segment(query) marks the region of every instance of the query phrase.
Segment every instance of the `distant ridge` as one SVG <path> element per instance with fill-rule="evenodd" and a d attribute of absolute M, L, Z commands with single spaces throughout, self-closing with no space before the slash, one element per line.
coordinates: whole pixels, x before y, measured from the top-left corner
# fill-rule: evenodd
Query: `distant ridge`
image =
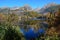
<path fill-rule="evenodd" d="M 51 4 L 48 4 L 42 8 L 40 9 L 40 13 L 44 13 L 54 11 L 58 11 L 56 10 L 60 8 L 60 4 L 55 4 L 49 3 Z"/>
<path fill-rule="evenodd" d="M 24 11 L 33 11 L 44 14 L 44 13 L 52 11 L 58 11 L 56 10 L 60 8 L 60 4 L 50 3 L 41 8 L 37 7 L 38 8 L 34 9 L 30 6 L 27 4 L 21 7 L 14 7 L 8 8 L 10 7 L 4 7 L 0 8 L 0 13 L 7 14 L 10 12 L 11 13 L 13 13 L 14 11 L 15 14 L 22 15 L 24 14 Z"/>

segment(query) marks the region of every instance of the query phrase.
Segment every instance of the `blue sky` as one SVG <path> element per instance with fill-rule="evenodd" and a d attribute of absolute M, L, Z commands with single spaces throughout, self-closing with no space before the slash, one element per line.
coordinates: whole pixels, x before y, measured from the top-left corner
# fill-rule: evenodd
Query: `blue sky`
<path fill-rule="evenodd" d="M 0 7 L 5 7 L 3 6 L 11 7 L 18 6 L 18 7 L 22 6 L 26 4 L 29 4 L 32 8 L 41 7 L 42 7 L 47 4 L 50 3 L 54 2 L 55 3 L 60 4 L 60 1 L 58 0 L 0 0 Z"/>

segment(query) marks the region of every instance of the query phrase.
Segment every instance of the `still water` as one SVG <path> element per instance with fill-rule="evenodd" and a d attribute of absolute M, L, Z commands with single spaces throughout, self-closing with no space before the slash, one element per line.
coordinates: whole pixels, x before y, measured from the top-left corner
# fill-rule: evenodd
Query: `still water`
<path fill-rule="evenodd" d="M 46 29 L 41 28 L 39 29 L 35 32 L 34 28 L 31 28 L 27 30 L 29 31 L 25 31 L 23 28 L 19 30 L 25 35 L 23 36 L 27 39 L 30 39 L 39 37 L 39 35 L 41 35 L 45 33 Z M 40 23 L 43 24 L 44 27 L 47 28 L 48 28 L 48 24 L 44 23 Z"/>

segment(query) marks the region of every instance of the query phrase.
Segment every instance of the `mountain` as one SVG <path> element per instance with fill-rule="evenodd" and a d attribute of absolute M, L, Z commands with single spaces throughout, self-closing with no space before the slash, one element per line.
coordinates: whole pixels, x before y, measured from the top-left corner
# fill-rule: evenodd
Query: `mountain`
<path fill-rule="evenodd" d="M 25 13 L 23 12 L 28 11 L 32 11 L 32 9 L 29 5 L 25 5 L 22 7 L 14 7 L 8 8 L 10 7 L 6 7 L 2 8 L 4 7 L 0 8 L 0 13 L 6 14 L 11 13 L 13 13 L 19 15 L 24 15 Z"/>
<path fill-rule="evenodd" d="M 36 9 L 32 9 L 31 6 L 30 6 L 27 4 L 21 7 L 14 7 L 10 8 L 8 7 L 4 7 L 0 8 L 0 13 L 6 14 L 11 13 L 13 13 L 19 15 L 25 15 L 26 13 L 24 12 L 29 11 L 33 11 L 44 14 L 45 13 L 53 11 L 53 12 L 56 11 L 58 11 L 56 10 L 60 8 L 60 4 L 50 3 L 41 8 L 37 7 Z"/>
<path fill-rule="evenodd" d="M 25 4 L 23 8 L 25 9 L 23 10 L 32 11 L 32 8 L 27 4 Z"/>
<path fill-rule="evenodd" d="M 0 13 L 7 14 L 8 14 L 10 8 L 8 7 L 3 7 L 5 8 L 0 8 Z"/>
<path fill-rule="evenodd" d="M 47 5 L 40 9 L 40 13 L 45 13 L 53 11 L 53 12 L 56 11 L 58 11 L 56 10 L 60 8 L 60 5 L 56 4 L 54 4 L 50 3 L 52 4 L 47 4 Z"/>
<path fill-rule="evenodd" d="M 23 6 L 16 9 L 12 11 L 13 13 L 21 16 L 27 14 L 24 12 L 28 11 L 32 11 L 32 8 L 28 5 L 27 4 Z"/>
<path fill-rule="evenodd" d="M 37 7 L 38 8 L 36 8 L 32 10 L 36 12 L 39 13 L 41 8 Z"/>

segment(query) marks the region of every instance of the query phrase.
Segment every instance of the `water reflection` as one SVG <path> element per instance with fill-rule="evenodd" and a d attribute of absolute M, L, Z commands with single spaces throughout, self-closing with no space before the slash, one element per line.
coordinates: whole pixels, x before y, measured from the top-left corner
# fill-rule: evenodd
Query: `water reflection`
<path fill-rule="evenodd" d="M 23 33 L 25 38 L 28 39 L 36 38 L 45 33 L 45 29 L 42 27 L 40 28 L 35 32 L 35 29 L 33 28 L 29 28 L 26 32 L 26 30 L 22 28 L 20 31 Z M 40 23 L 43 24 L 43 25 L 46 29 L 48 26 L 48 24 L 44 23 Z"/>

